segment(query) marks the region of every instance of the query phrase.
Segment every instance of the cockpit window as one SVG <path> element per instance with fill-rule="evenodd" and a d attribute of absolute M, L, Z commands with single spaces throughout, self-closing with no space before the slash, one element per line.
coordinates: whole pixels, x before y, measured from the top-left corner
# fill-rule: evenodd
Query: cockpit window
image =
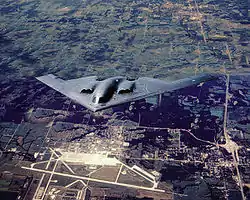
<path fill-rule="evenodd" d="M 95 97 L 93 97 L 92 101 L 93 103 L 97 103 L 97 98 Z"/>
<path fill-rule="evenodd" d="M 96 104 L 99 103 L 105 103 L 108 101 L 104 98 L 106 97 L 100 97 L 98 99 L 95 95 L 92 100 L 92 102 Z"/>
<path fill-rule="evenodd" d="M 104 97 L 100 97 L 99 100 L 98 104 L 99 103 L 105 103 L 106 101 Z"/>

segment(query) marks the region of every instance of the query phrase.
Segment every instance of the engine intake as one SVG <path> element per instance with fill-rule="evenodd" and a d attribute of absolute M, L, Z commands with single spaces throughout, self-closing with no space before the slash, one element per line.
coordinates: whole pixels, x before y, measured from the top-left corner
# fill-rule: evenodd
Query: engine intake
<path fill-rule="evenodd" d="M 90 88 L 89 90 L 89 88 L 87 89 L 85 88 L 81 90 L 80 93 L 87 94 L 92 94 L 94 90 L 95 89 Z"/>
<path fill-rule="evenodd" d="M 93 83 L 86 85 L 83 87 L 81 89 L 80 93 L 85 94 L 92 94 L 94 91 L 96 87 L 96 84 L 91 84 Z"/>
<path fill-rule="evenodd" d="M 134 81 L 130 81 L 124 80 L 126 81 L 122 81 L 119 85 L 117 91 L 118 94 L 125 94 L 132 93 L 135 87 L 135 85 Z"/>

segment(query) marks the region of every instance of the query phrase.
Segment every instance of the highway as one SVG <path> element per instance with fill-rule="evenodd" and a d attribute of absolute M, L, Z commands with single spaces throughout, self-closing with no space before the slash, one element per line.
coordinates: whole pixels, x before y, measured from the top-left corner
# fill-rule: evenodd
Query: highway
<path fill-rule="evenodd" d="M 226 74 L 226 88 L 225 107 L 224 115 L 223 130 L 226 143 L 225 145 L 219 145 L 222 147 L 232 154 L 233 160 L 234 165 L 237 173 L 238 184 L 240 188 L 242 199 L 242 200 L 246 200 L 244 193 L 242 180 L 241 177 L 238 165 L 239 165 L 239 161 L 238 152 L 239 147 L 235 142 L 231 140 L 230 135 L 229 137 L 227 128 L 228 110 L 228 100 L 230 99 L 229 90 L 229 85 L 230 75 L 228 74 Z"/>

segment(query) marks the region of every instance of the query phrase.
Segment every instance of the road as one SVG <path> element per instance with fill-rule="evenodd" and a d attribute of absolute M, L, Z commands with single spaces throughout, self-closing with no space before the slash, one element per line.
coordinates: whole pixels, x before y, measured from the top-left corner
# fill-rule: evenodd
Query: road
<path fill-rule="evenodd" d="M 228 152 L 232 153 L 233 161 L 237 174 L 238 184 L 240 188 L 242 199 L 242 200 L 246 200 L 244 193 L 242 180 L 241 177 L 238 165 L 239 165 L 239 161 L 238 152 L 239 147 L 235 142 L 231 140 L 230 135 L 229 137 L 227 128 L 228 110 L 228 101 L 230 98 L 229 89 L 230 75 L 228 74 L 226 74 L 226 89 L 225 106 L 224 115 L 223 130 L 226 143 L 225 145 L 220 145 L 220 146 L 225 148 Z"/>

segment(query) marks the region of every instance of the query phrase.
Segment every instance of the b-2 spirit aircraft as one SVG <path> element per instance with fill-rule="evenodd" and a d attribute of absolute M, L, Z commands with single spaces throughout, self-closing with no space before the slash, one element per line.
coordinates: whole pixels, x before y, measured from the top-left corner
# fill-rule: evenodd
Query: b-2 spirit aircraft
<path fill-rule="evenodd" d="M 113 77 L 103 80 L 99 81 L 97 76 L 82 77 L 82 78 L 67 80 L 63 80 L 51 74 L 43 76 L 37 77 L 38 80 L 42 82 L 73 100 L 87 108 L 95 112 L 100 110 L 124 103 L 134 101 L 156 95 L 161 94 L 194 85 L 217 78 L 219 76 L 212 74 L 204 74 L 174 81 L 168 82 L 157 79 L 145 77 L 142 77 L 132 81 L 126 79 L 126 77 L 120 76 Z"/>

